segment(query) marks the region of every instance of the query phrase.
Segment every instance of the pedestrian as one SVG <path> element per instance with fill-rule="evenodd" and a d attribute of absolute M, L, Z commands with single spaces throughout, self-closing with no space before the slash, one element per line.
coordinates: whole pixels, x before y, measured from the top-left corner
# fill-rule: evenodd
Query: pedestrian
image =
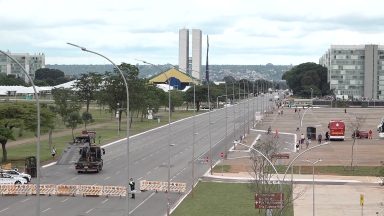
<path fill-rule="evenodd" d="M 53 147 L 51 151 L 52 158 L 55 158 L 56 152 L 56 150 L 54 146 Z"/>
<path fill-rule="evenodd" d="M 276 128 L 274 139 L 275 138 L 279 138 L 278 131 Z"/>
<path fill-rule="evenodd" d="M 319 134 L 318 137 L 318 143 L 321 144 L 322 140 L 322 134 Z"/>
<path fill-rule="evenodd" d="M 297 142 L 296 147 L 297 152 L 299 152 L 300 148 L 299 142 L 298 144 Z"/>
<path fill-rule="evenodd" d="M 135 188 L 135 181 L 134 183 L 133 178 L 130 178 L 130 180 L 129 184 L 132 196 L 130 197 L 133 199 L 135 199 L 135 191 L 136 193 Z"/>
<path fill-rule="evenodd" d="M 345 113 L 347 113 L 346 107 L 344 110 Z"/>
<path fill-rule="evenodd" d="M 304 144 L 305 137 L 303 133 L 302 133 L 300 137 L 300 144 Z"/>
<path fill-rule="evenodd" d="M 300 131 L 300 128 L 298 127 L 297 126 L 296 131 Z"/>
<path fill-rule="evenodd" d="M 370 128 L 368 135 L 368 139 L 372 139 L 372 133 L 373 133 L 371 129 Z"/>
<path fill-rule="evenodd" d="M 329 141 L 329 134 L 328 130 L 325 134 L 325 140 L 328 141 Z"/>
<path fill-rule="evenodd" d="M 309 138 L 305 140 L 306 148 L 306 150 L 309 146 L 310 142 L 310 138 Z"/>

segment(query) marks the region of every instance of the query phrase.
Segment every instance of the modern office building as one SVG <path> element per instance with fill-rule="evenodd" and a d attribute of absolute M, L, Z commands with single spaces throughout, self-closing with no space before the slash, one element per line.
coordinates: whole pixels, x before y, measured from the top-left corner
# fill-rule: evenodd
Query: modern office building
<path fill-rule="evenodd" d="M 200 80 L 201 69 L 202 61 L 202 31 L 198 29 L 192 29 L 192 68 L 191 73 L 192 77 L 193 77 Z"/>
<path fill-rule="evenodd" d="M 335 94 L 350 98 L 380 99 L 384 99 L 384 46 L 378 45 L 332 45 L 324 55 L 320 59 L 319 63 L 328 68 L 328 81 L 330 84 L 330 89 L 333 89 Z"/>
<path fill-rule="evenodd" d="M 36 70 L 41 68 L 45 68 L 45 55 L 42 53 L 31 55 L 27 53 L 15 53 L 7 52 L 7 53 L 21 64 L 32 79 L 34 79 Z M 0 53 L 0 73 L 2 73 L 8 75 L 12 75 L 18 78 L 22 78 L 28 84 L 29 80 L 20 67 L 20 66 L 5 55 Z"/>
<path fill-rule="evenodd" d="M 198 29 L 192 29 L 192 57 L 190 57 L 189 48 L 190 44 L 189 43 L 189 29 L 180 29 L 179 32 L 179 69 L 184 72 L 190 75 L 194 78 L 200 80 L 202 55 L 202 31 Z"/>
<path fill-rule="evenodd" d="M 189 30 L 187 29 L 180 29 L 179 32 L 179 69 L 184 72 L 188 73 L 189 71 L 189 48 Z"/>

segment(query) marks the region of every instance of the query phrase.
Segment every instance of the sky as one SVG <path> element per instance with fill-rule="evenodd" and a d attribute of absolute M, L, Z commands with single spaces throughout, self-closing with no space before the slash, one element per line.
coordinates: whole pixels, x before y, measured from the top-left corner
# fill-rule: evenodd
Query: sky
<path fill-rule="evenodd" d="M 192 0 L 188 1 L 180 0 L 17 0 L 0 0 L 0 49 L 14 53 L 45 53 L 46 64 L 109 64 L 106 60 L 98 56 L 67 45 L 68 42 L 80 45 L 107 57 L 117 64 L 123 62 L 133 64 L 142 64 L 139 59 L 155 64 L 178 64 L 179 29 L 201 29 L 203 36 L 203 49 L 202 58 L 205 65 L 207 34 L 209 38 L 209 64 L 254 65 L 271 63 L 277 65 L 295 65 L 307 62 L 317 62 L 331 45 L 383 44 L 384 36 L 384 0 L 324 0 L 320 1 L 300 0 Z"/>

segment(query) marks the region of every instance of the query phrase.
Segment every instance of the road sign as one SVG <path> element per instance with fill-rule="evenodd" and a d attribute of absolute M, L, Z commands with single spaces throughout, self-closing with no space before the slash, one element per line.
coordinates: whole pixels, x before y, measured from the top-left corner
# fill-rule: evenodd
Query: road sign
<path fill-rule="evenodd" d="M 360 205 L 363 206 L 364 204 L 364 194 L 360 194 Z"/>
<path fill-rule="evenodd" d="M 260 209 L 278 209 L 283 207 L 284 198 L 284 194 L 282 193 L 264 193 L 262 194 L 255 194 L 255 208 Z"/>
<path fill-rule="evenodd" d="M 289 154 L 287 153 L 276 153 L 271 155 L 272 158 L 281 159 L 289 159 Z"/>
<path fill-rule="evenodd" d="M 224 158 L 224 152 L 221 152 L 220 155 L 221 158 Z"/>

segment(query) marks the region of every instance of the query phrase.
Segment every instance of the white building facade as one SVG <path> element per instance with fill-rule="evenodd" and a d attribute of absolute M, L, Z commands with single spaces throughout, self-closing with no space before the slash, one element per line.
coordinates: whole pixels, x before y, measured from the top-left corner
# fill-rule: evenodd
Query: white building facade
<path fill-rule="evenodd" d="M 8 56 L 9 55 L 19 62 L 24 68 L 31 77 L 33 79 L 34 79 L 36 70 L 41 68 L 45 68 L 45 57 L 44 53 L 31 55 L 27 53 L 15 53 L 7 52 Z M 27 84 L 29 81 L 27 77 L 22 70 L 19 65 L 5 55 L 0 53 L 0 73 L 6 74 L 7 75 L 11 75 L 18 78 L 22 78 Z"/>
<path fill-rule="evenodd" d="M 359 99 L 361 98 L 368 99 L 384 99 L 384 46 L 378 45 L 332 45 L 324 55 L 320 59 L 319 64 L 328 68 L 328 81 L 330 84 L 330 89 L 334 91 L 335 95 L 344 95 L 344 97 Z"/>
<path fill-rule="evenodd" d="M 196 79 L 201 80 L 202 50 L 202 31 L 198 29 L 192 29 L 192 50 L 191 48 L 192 53 L 190 58 L 189 30 L 187 29 L 179 29 L 179 67 L 180 71 L 184 72 L 190 75 Z"/>
<path fill-rule="evenodd" d="M 179 32 L 179 69 L 183 72 L 188 72 L 189 60 L 189 30 L 187 29 L 180 29 Z"/>

